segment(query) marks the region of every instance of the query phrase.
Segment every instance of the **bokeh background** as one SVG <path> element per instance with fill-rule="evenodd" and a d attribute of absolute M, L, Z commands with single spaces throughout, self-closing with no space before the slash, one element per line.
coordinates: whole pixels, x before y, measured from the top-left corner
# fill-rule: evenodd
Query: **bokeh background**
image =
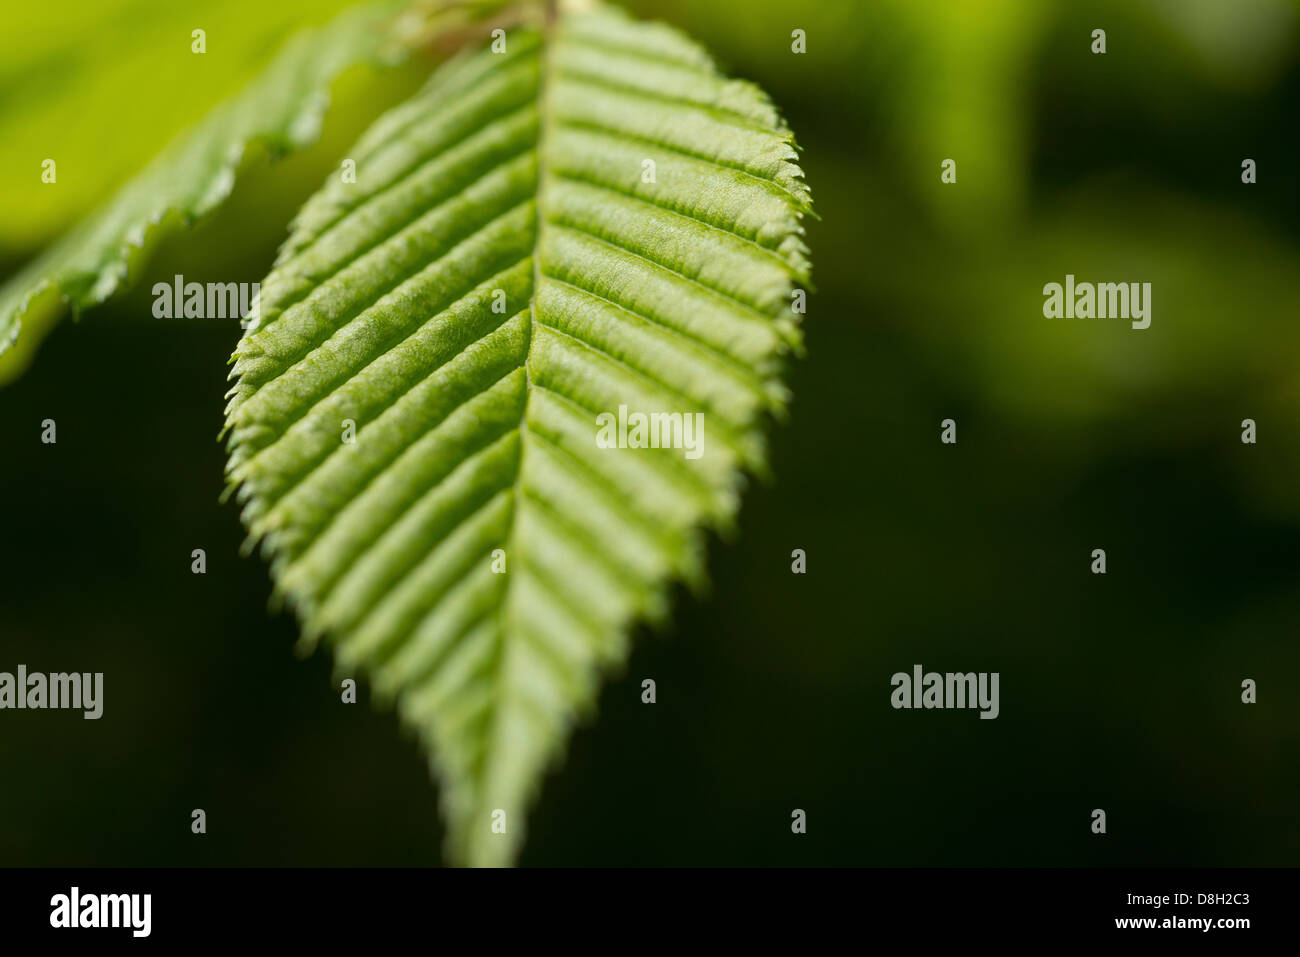
<path fill-rule="evenodd" d="M 793 416 L 773 433 L 774 482 L 749 491 L 734 539 L 712 543 L 710 596 L 680 594 L 673 626 L 644 636 L 545 786 L 530 821 L 523 864 L 1277 865 L 1300 864 L 1300 174 L 1300 5 L 1290 0 L 981 0 L 834 2 L 638 0 L 630 6 L 695 34 L 731 73 L 759 81 L 783 108 L 799 138 L 821 219 L 809 226 L 817 288 L 807 320 L 808 357 L 792 368 Z M 153 320 L 148 289 L 158 279 L 258 281 L 268 268 L 289 218 L 372 117 L 416 87 L 427 63 L 379 75 L 361 70 L 343 77 L 319 147 L 279 163 L 253 156 L 230 204 L 139 268 L 133 290 L 50 335 L 25 375 L 8 359 L 0 399 L 0 669 L 105 671 L 105 718 L 93 723 L 72 712 L 0 712 L 0 865 L 439 864 L 436 791 L 414 742 L 391 713 L 340 703 L 326 655 L 296 660 L 292 618 L 268 613 L 269 578 L 260 559 L 240 558 L 237 510 L 221 504 L 223 452 L 217 440 L 235 322 Z M 7 8 L 0 46 L 0 273 L 7 276 L 98 203 L 190 121 L 242 86 L 297 26 L 324 21 L 341 1 L 52 0 Z M 889 708 L 890 676 L 913 666 L 1001 672 L 1001 717 Z M 1153 282 L 1153 325 L 1043 319 L 1041 287 L 1065 276 Z M 40 160 L 58 159 L 58 186 L 39 184 Z M 940 445 L 939 421 L 957 419 L 959 444 Z M 190 834 L 190 809 L 207 810 L 208 835 Z M 208 30 L 207 56 L 188 52 L 193 28 Z M 1090 551 L 1107 549 L 1109 574 L 1090 574 Z M 208 574 L 190 574 L 190 550 L 207 549 Z M 58 445 L 38 441 L 43 418 L 57 419 Z M 958 160 L 958 184 L 940 184 L 942 159 Z M 807 810 L 808 834 L 790 834 L 791 809 Z M 807 550 L 807 575 L 790 574 L 791 549 Z M 657 680 L 658 704 L 640 704 L 642 678 Z M 1108 834 L 1090 833 L 1090 811 L 1107 810 Z M 1245 417 L 1258 421 L 1258 445 L 1240 443 Z M 1258 681 L 1259 704 L 1240 703 L 1246 677 Z M 1092 29 L 1107 30 L 1107 54 L 1090 53 Z M 793 28 L 807 31 L 807 54 L 789 52 Z M 1258 184 L 1240 183 L 1245 157 L 1258 162 Z"/>

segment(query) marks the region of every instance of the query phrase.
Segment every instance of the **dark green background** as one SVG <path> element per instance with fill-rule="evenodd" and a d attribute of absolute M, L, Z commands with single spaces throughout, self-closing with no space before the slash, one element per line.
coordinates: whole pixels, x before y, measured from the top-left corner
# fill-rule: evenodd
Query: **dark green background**
<path fill-rule="evenodd" d="M 750 489 L 734 540 L 712 542 L 710 596 L 679 595 L 672 628 L 640 636 L 626 671 L 606 684 L 595 719 L 581 726 L 531 816 L 523 864 L 1299 864 L 1300 390 L 1297 5 L 1242 2 L 1219 30 L 1198 26 L 1212 4 L 1028 4 L 636 4 L 697 34 L 730 69 L 767 87 L 797 131 L 821 220 L 809 226 L 817 289 L 806 322 L 808 356 L 792 368 L 793 416 L 772 434 L 774 483 Z M 25 376 L 0 392 L 0 669 L 104 671 L 105 717 L 92 723 L 74 712 L 0 712 L 0 864 L 438 864 L 437 791 L 413 742 L 390 713 L 340 703 L 326 654 L 295 660 L 293 619 L 267 613 L 269 578 L 259 558 L 240 558 L 237 509 L 219 504 L 224 454 L 217 441 L 234 323 L 151 319 L 149 286 L 180 271 L 191 281 L 257 280 L 267 270 L 288 218 L 367 118 L 338 116 L 326 147 L 271 167 L 255 162 L 231 206 L 165 248 L 128 295 L 54 332 Z M 889 677 L 918 663 L 937 670 L 1001 672 L 1001 715 L 891 710 Z M 1153 281 L 1153 325 L 1043 319 L 1041 286 L 1070 272 L 1081 280 Z M 388 104 L 419 80 L 418 70 L 391 78 L 374 94 Z M 958 419 L 959 445 L 939 444 L 942 418 Z M 1108 54 L 1088 53 L 1093 27 L 1108 28 Z M 1240 444 L 1240 420 L 1258 419 L 1259 444 Z M 809 53 L 789 53 L 791 28 L 808 30 Z M 1260 163 L 1258 185 L 1239 183 L 1244 156 Z M 958 184 L 940 185 L 939 162 L 957 158 Z M 191 549 L 207 549 L 208 574 L 190 574 Z M 791 809 L 808 811 L 808 834 L 790 834 Z M 1239 702 L 1244 677 L 1259 682 L 1259 704 Z M 791 549 L 807 550 L 808 574 L 790 574 Z M 657 680 L 658 704 L 640 704 L 642 678 Z M 1090 811 L 1107 810 L 1108 834 L 1090 834 Z M 1088 572 L 1095 547 L 1109 553 L 1105 577 Z M 58 444 L 39 443 L 43 418 L 57 420 Z M 194 807 L 207 810 L 208 834 L 189 833 Z"/>

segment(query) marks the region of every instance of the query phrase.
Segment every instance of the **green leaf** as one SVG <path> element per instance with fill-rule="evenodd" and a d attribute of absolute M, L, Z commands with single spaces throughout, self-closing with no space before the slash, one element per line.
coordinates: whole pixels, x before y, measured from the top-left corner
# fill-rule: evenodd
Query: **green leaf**
<path fill-rule="evenodd" d="M 346 0 L 226 0 L 197 7 L 168 0 L 54 0 L 50 3 L 9 5 L 0 38 L 0 165 L 8 174 L 0 179 L 0 261 L 15 261 L 44 246 L 91 213 L 199 117 L 240 91 L 264 70 L 271 55 L 304 26 L 327 22 L 352 3 Z M 41 158 L 57 159 L 57 188 L 39 182 Z M 192 52 L 192 30 L 205 29 L 210 51 L 199 56 Z"/>
<path fill-rule="evenodd" d="M 229 479 L 238 489 L 251 542 L 262 541 L 278 587 L 303 620 L 306 643 L 329 635 L 342 673 L 364 673 L 426 744 L 440 777 L 451 859 L 481 866 L 513 862 L 521 840 L 526 806 L 576 718 L 593 705 L 601 672 L 625 662 L 629 629 L 640 619 L 663 621 L 673 580 L 701 583 L 703 529 L 727 527 L 736 513 L 742 468 L 762 469 L 764 420 L 784 407 L 783 356 L 800 343 L 790 293 L 808 271 L 800 219 L 810 206 L 791 135 L 760 89 L 718 76 L 707 55 L 676 31 L 600 7 L 508 33 L 506 52 L 460 56 L 437 72 L 422 94 L 380 119 L 356 149 L 356 184 L 333 180 L 307 204 L 262 291 L 260 315 L 236 350 L 229 410 Z M 679 448 L 598 448 L 597 416 L 630 413 L 703 413 L 702 455 Z M 506 834 L 493 833 L 493 811 L 505 811 Z"/>
<path fill-rule="evenodd" d="M 24 339 L 50 328 L 69 307 L 77 311 L 104 301 L 122 285 L 132 264 L 161 223 L 179 220 L 187 224 L 218 206 L 229 194 L 245 152 L 255 143 L 278 155 L 300 149 L 315 141 L 326 108 L 331 81 L 348 67 L 364 62 L 390 62 L 400 55 L 391 1 L 350 11 L 323 28 L 297 33 L 260 77 L 239 96 L 217 108 L 202 123 L 176 141 L 96 215 L 47 250 L 0 289 L 0 354 L 16 342 L 24 325 L 32 327 Z"/>

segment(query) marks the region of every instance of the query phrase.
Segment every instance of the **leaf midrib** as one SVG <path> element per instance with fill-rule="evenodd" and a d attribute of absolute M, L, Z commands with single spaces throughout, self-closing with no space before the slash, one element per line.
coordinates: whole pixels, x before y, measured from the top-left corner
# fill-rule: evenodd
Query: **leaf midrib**
<path fill-rule="evenodd" d="M 518 427 L 519 441 L 519 458 L 516 475 L 511 492 L 511 506 L 505 547 L 506 577 L 498 622 L 498 647 L 495 661 L 494 698 L 497 702 L 507 701 L 504 684 L 514 608 L 511 563 L 518 569 L 518 561 L 514 556 L 520 509 L 524 494 L 523 480 L 529 447 L 528 417 L 534 391 L 531 365 L 535 335 L 537 300 L 543 277 L 541 249 L 547 221 L 544 204 L 547 169 L 545 148 L 551 119 L 548 105 L 550 86 L 550 48 L 556 21 L 554 4 L 548 2 L 543 13 L 543 22 L 539 25 L 537 107 L 537 182 L 535 207 L 536 227 L 533 246 L 533 281 L 527 309 L 527 346 L 524 359 L 524 399 Z M 483 809 L 483 790 L 495 771 L 491 757 L 500 753 L 497 739 L 500 732 L 503 707 L 491 708 L 484 740 L 483 767 L 474 798 L 474 803 Z"/>

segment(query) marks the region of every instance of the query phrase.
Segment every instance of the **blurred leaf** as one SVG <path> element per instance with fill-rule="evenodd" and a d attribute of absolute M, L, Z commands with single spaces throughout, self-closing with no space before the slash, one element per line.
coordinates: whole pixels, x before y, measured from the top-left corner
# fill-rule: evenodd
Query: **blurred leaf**
<path fill-rule="evenodd" d="M 13 259 L 53 239 L 139 170 L 187 126 L 256 77 L 290 35 L 352 4 L 351 0 L 223 0 L 181 4 L 165 0 L 50 0 L 41 3 L 8 5 L 0 45 L 0 171 L 0 207 L 8 213 L 0 223 L 0 256 Z M 40 183 L 41 161 L 56 159 L 59 173 L 57 188 Z M 206 30 L 207 53 L 191 53 L 193 29 Z"/>
<path fill-rule="evenodd" d="M 131 263 L 163 223 L 188 223 L 226 199 L 248 148 L 256 143 L 277 155 L 301 148 L 316 140 L 332 80 L 345 69 L 362 62 L 391 62 L 401 57 L 392 16 L 393 5 L 387 2 L 348 12 L 327 27 L 298 34 L 252 86 L 208 116 L 201 124 L 176 142 L 118 194 L 108 206 L 31 263 L 0 290 L 0 353 L 14 345 L 26 323 L 23 355 L 12 355 L 0 363 L 0 381 L 17 373 L 42 335 L 69 305 L 76 310 L 102 302 L 122 284 Z"/>
<path fill-rule="evenodd" d="M 1195 51 L 1202 63 L 1220 79 L 1261 88 L 1275 79 L 1278 69 L 1284 65 L 1300 24 L 1300 5 L 1293 0 L 1234 0 L 1231 4 L 1217 0 L 1147 0 L 1147 4 Z"/>

